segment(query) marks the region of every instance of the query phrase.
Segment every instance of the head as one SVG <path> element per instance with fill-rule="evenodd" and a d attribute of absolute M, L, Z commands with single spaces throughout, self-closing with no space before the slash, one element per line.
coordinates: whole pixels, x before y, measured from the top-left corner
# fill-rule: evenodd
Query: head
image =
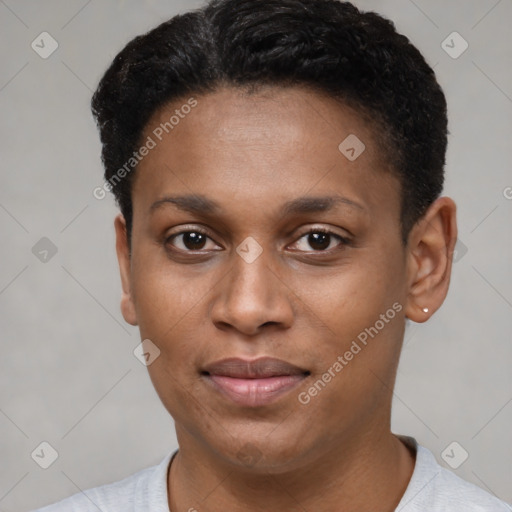
<path fill-rule="evenodd" d="M 214 0 L 203 8 L 175 17 L 127 44 L 104 75 L 91 103 L 100 129 L 106 180 L 122 211 L 115 221 L 123 294 L 121 306 L 124 317 L 159 349 L 159 356 L 147 367 L 157 392 L 175 421 L 179 440 L 202 447 L 234 464 L 244 464 L 238 454 L 248 445 L 263 454 L 260 466 L 280 471 L 327 452 L 334 441 L 360 439 L 389 425 L 392 390 L 407 318 L 422 323 L 442 304 L 448 289 L 453 248 L 456 239 L 455 206 L 449 198 L 441 197 L 447 139 L 446 100 L 431 68 L 406 37 L 397 33 L 391 22 L 374 13 L 362 13 L 350 3 L 333 0 Z M 227 356 L 254 359 L 262 356 L 280 358 L 303 370 L 304 380 L 292 391 L 262 406 L 241 406 L 217 392 L 205 382 L 206 366 Z"/>

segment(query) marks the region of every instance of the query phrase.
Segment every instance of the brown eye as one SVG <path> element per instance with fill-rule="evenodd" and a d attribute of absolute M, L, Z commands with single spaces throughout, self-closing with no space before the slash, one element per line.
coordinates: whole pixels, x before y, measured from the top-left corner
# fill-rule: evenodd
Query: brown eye
<path fill-rule="evenodd" d="M 331 235 L 324 233 L 310 233 L 308 236 L 308 243 L 313 249 L 324 250 L 328 248 L 330 244 L 331 240 Z"/>
<path fill-rule="evenodd" d="M 206 242 L 206 236 L 201 233 L 192 232 L 188 232 L 181 235 L 182 237 L 183 245 L 189 249 L 192 250 L 202 249 Z"/>
<path fill-rule="evenodd" d="M 185 252 L 203 250 L 207 246 L 209 240 L 212 243 L 213 247 L 207 247 L 205 249 L 213 249 L 217 246 L 206 234 L 196 230 L 189 230 L 174 234 L 166 239 L 166 244 L 171 245 L 176 248 Z"/>
<path fill-rule="evenodd" d="M 347 239 L 337 234 L 330 231 L 319 229 L 314 229 L 304 234 L 295 244 L 297 249 L 301 251 L 307 251 L 322 252 L 348 243 Z M 336 239 L 339 243 L 335 243 Z"/>

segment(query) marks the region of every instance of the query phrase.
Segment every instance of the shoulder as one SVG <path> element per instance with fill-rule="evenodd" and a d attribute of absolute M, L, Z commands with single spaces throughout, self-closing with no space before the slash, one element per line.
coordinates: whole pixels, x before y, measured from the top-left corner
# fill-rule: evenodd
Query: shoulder
<path fill-rule="evenodd" d="M 416 444 L 416 465 L 407 489 L 395 512 L 417 512 L 427 510 L 431 512 L 458 512 L 462 510 L 466 512 L 512 512 L 512 507 L 503 501 L 470 482 L 464 480 L 452 472 L 438 464 L 432 452 L 423 446 Z"/>
<path fill-rule="evenodd" d="M 92 488 L 75 494 L 60 501 L 36 510 L 35 512 L 97 512 L 98 510 L 107 511 L 130 511 L 133 507 L 133 501 L 136 489 L 147 480 L 154 468 L 146 468 L 126 478 L 116 482 Z"/>
<path fill-rule="evenodd" d="M 484 512 L 484 511 L 495 512 L 512 512 L 512 507 L 481 488 L 469 482 L 464 480 L 452 472 L 440 466 L 439 472 L 433 481 L 433 486 L 435 490 L 436 500 L 448 510 L 459 510 L 462 504 L 465 511 Z"/>
<path fill-rule="evenodd" d="M 145 468 L 121 480 L 82 491 L 55 503 L 38 509 L 31 512 L 99 512 L 130 512 L 136 510 L 167 512 L 167 468 L 172 454 L 168 454 L 158 465 Z"/>

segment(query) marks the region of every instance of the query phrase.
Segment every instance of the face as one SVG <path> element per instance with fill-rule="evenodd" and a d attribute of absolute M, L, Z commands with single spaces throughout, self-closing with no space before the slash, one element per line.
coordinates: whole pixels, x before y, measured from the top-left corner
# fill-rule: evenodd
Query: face
<path fill-rule="evenodd" d="M 404 328 L 404 314 L 409 284 L 406 253 L 400 238 L 400 183 L 389 170 L 371 127 L 356 112 L 328 98 L 301 88 L 266 88 L 251 96 L 231 88 L 195 98 L 197 105 L 166 134 L 157 129 L 187 102 L 187 98 L 159 110 L 148 123 L 142 140 L 152 137 L 156 144 L 138 165 L 132 192 L 133 216 L 131 254 L 128 259 L 120 218 L 117 222 L 119 251 L 124 290 L 122 309 L 126 320 L 140 328 L 141 339 L 149 339 L 161 353 L 147 368 L 159 397 L 175 421 L 179 442 L 197 446 L 242 466 L 247 452 L 257 453 L 262 467 L 278 472 L 328 452 L 335 441 L 344 446 L 388 429 L 392 389 Z M 229 392 L 213 382 L 204 369 L 222 359 L 235 357 L 252 361 L 263 356 L 277 358 L 300 369 L 300 375 L 276 384 L 269 381 L 252 393 L 245 388 Z M 351 134 L 366 146 L 362 154 L 353 137 L 340 150 L 339 145 Z"/>

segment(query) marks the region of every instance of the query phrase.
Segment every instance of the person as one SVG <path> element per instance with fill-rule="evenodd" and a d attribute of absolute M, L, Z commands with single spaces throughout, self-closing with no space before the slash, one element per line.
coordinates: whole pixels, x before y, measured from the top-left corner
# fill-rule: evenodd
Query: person
<path fill-rule="evenodd" d="M 116 482 L 75 494 L 40 511 L 90 511 L 244 512 L 277 510 L 330 512 L 509 511 L 509 505 L 439 465 L 431 452 L 411 437 L 390 432 L 391 403 L 406 321 L 426 322 L 443 303 L 448 290 L 457 233 L 455 201 L 442 195 L 448 123 L 446 99 L 434 73 L 417 48 L 384 17 L 337 0 L 212 0 L 201 8 L 178 15 L 128 43 L 107 69 L 91 101 L 101 136 L 106 185 L 94 194 L 112 191 L 122 212 L 115 218 L 116 245 L 122 284 L 121 310 L 125 321 L 140 328 L 142 353 L 157 394 L 174 420 L 179 449 L 168 453 L 161 463 Z"/>

